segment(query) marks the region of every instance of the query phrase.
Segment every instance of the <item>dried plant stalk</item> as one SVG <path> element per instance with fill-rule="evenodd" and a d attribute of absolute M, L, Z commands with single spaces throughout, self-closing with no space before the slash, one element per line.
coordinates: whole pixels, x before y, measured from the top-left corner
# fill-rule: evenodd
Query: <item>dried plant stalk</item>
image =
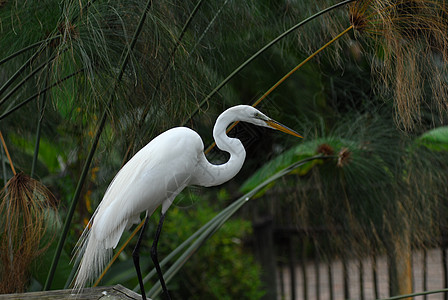
<path fill-rule="evenodd" d="M 55 209 L 55 199 L 49 190 L 39 182 L 22 173 L 18 173 L 11 178 L 0 193 L 0 230 L 1 235 L 0 248 L 0 259 L 1 263 L 0 278 L 0 294 L 20 292 L 24 291 L 25 287 L 29 280 L 29 269 L 32 261 L 46 250 L 51 242 L 51 238 L 46 240 L 44 236 L 51 223 L 56 220 L 50 215 Z"/>

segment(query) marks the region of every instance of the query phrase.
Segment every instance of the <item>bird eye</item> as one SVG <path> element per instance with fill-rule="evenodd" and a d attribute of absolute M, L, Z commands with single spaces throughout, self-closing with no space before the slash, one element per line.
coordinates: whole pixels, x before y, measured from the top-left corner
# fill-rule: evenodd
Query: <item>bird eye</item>
<path fill-rule="evenodd" d="M 257 112 L 255 112 L 254 115 L 255 118 L 259 118 L 260 116 L 261 115 Z"/>

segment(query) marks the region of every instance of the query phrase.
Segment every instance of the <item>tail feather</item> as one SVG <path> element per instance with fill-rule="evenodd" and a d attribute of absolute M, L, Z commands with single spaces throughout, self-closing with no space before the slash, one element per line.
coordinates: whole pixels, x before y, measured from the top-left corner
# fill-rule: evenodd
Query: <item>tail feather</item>
<path fill-rule="evenodd" d="M 92 233 L 88 225 L 78 242 L 76 250 L 76 260 L 80 262 L 76 275 L 76 278 L 72 288 L 78 292 L 87 284 L 91 284 L 99 276 L 110 259 L 112 254 L 112 248 L 106 248 L 104 241 L 98 241 Z"/>
<path fill-rule="evenodd" d="M 105 221 L 112 218 L 103 212 L 99 213 L 99 207 L 92 217 L 81 236 L 75 248 L 75 260 L 80 262 L 73 285 L 74 290 L 78 292 L 84 287 L 93 283 L 103 271 L 105 266 L 111 259 L 113 250 L 117 245 L 126 227 L 128 228 L 135 223 L 139 223 L 140 219 L 138 215 L 128 218 L 123 217 L 121 218 L 114 217 L 118 224 L 107 224 Z"/>

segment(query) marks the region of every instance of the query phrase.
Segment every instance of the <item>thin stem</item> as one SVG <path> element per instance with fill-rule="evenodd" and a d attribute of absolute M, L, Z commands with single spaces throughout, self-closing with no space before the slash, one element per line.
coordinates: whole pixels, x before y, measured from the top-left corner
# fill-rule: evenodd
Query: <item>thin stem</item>
<path fill-rule="evenodd" d="M 4 93 L 14 81 L 14 80 L 22 74 L 26 68 L 30 66 L 33 62 L 40 54 L 45 48 L 51 40 L 52 39 L 47 39 L 42 43 L 40 48 L 18 69 L 7 81 L 1 88 L 0 86 L 0 95 Z M 41 69 L 42 68 L 48 64 L 55 58 L 58 56 L 56 55 L 52 56 L 47 62 L 37 68 L 37 70 Z M 0 102 L 0 107 L 8 97 L 6 95 Z M 32 74 L 28 75 L 27 78 L 36 73 L 36 69 Z M 66 48 L 65 50 L 62 51 L 66 51 Z"/>
<path fill-rule="evenodd" d="M 168 70 L 170 66 L 170 63 L 173 59 L 178 48 L 179 47 L 188 27 L 201 6 L 204 0 L 200 0 L 195 7 L 184 25 L 181 32 L 179 36 L 176 40 L 176 43 L 169 56 L 166 62 L 165 66 L 161 75 L 158 80 L 154 93 L 152 95 L 152 99 L 154 99 L 156 93 L 164 79 Z M 141 119 L 144 120 L 149 109 L 145 109 L 145 113 L 143 115 Z"/>
<path fill-rule="evenodd" d="M 50 42 L 61 37 L 62 36 L 58 34 L 58 35 L 40 41 L 30 45 L 17 51 L 16 52 L 1 60 L 0 61 L 0 65 L 16 57 L 25 52 L 38 46 L 41 46 L 42 44 Z"/>
<path fill-rule="evenodd" d="M 56 86 L 76 75 L 84 71 L 84 69 L 81 69 L 63 78 L 56 82 L 33 95 L 28 98 L 14 107 L 7 111 L 1 115 L 0 116 L 0 120 L 1 120 L 28 103 L 29 102 L 40 96 L 41 94 L 46 92 Z"/>
<path fill-rule="evenodd" d="M 215 22 L 215 21 L 222 11 L 224 7 L 228 2 L 230 0 L 225 0 L 224 2 L 215 14 L 212 19 L 208 24 L 204 31 L 202 32 L 201 36 L 197 39 L 196 43 L 193 47 L 193 48 L 190 52 L 189 56 L 191 56 L 195 51 L 197 47 L 200 43 L 204 37 L 208 32 L 212 26 Z"/>
<path fill-rule="evenodd" d="M 38 158 L 40 144 L 42 123 L 44 115 L 46 98 L 46 92 L 42 92 L 42 100 L 39 107 L 38 122 L 37 121 L 36 137 L 35 148 L 34 150 L 32 163 L 30 175 L 31 179 L 33 177 Z M 48 82 L 48 72 L 47 75 L 46 81 Z"/>
<path fill-rule="evenodd" d="M 15 92 L 29 80 L 38 72 L 45 67 L 56 57 L 54 56 L 36 68 L 31 72 L 24 78 L 11 90 L 0 100 L 0 106 L 6 102 Z M 9 81 L 7 82 L 8 86 L 7 87 L 9 87 L 9 85 L 13 83 Z M 1 94 L 3 90 L 1 90 L 0 93 Z M 6 85 L 5 83 L 4 88 Z"/>
<path fill-rule="evenodd" d="M 237 68 L 230 74 L 214 89 L 202 100 L 195 111 L 182 123 L 182 127 L 186 124 L 199 112 L 200 108 L 207 103 L 209 99 L 213 96 L 228 82 L 237 74 L 251 62 L 261 54 L 282 39 L 294 31 L 317 17 L 334 9 L 354 1 L 356 0 L 346 0 L 320 11 L 297 24 L 292 27 L 286 31 L 270 42 L 254 54 L 247 60 Z"/>
<path fill-rule="evenodd" d="M 176 44 L 171 53 L 165 67 L 164 72 L 166 72 L 169 66 L 171 59 L 174 57 L 175 53 L 180 45 L 180 43 L 183 38 L 184 34 L 185 34 L 187 29 L 191 23 L 191 22 L 201 6 L 203 2 L 203 0 L 200 0 L 196 5 L 193 10 L 183 27 L 181 33 L 178 38 L 176 42 Z"/>
<path fill-rule="evenodd" d="M 34 175 L 35 167 L 37 163 L 39 151 L 41 135 L 41 127 L 44 113 L 45 99 L 43 97 L 42 101 L 38 116 L 38 122 L 36 132 L 36 139 L 31 168 L 30 175 L 31 179 Z"/>
<path fill-rule="evenodd" d="M 114 99 L 116 90 L 121 80 L 131 55 L 131 54 L 140 34 L 153 0 L 148 0 L 142 14 L 130 45 L 127 47 L 126 54 L 120 67 L 120 71 L 114 83 L 114 87 L 108 104 L 104 111 L 95 135 L 95 137 L 86 160 L 74 194 L 64 225 L 63 231 L 59 240 L 57 248 L 45 283 L 44 290 L 49 290 L 53 279 L 54 275 L 62 250 L 73 216 L 84 183 L 100 138 L 104 128 L 107 118 L 107 113 L 111 106 Z"/>
<path fill-rule="evenodd" d="M 2 167 L 3 179 L 4 180 L 3 185 L 6 186 L 7 182 L 6 166 L 4 158 L 4 152 L 3 147 L 0 147 L 0 158 L 2 163 Z"/>
<path fill-rule="evenodd" d="M 353 29 L 353 25 L 351 25 L 342 32 L 335 37 L 330 41 L 313 53 L 304 60 L 289 72 L 276 83 L 264 94 L 252 105 L 256 106 L 263 100 L 274 90 L 289 77 L 306 63 L 326 48 L 330 45 L 348 32 L 352 29 Z"/>
<path fill-rule="evenodd" d="M 0 87 L 0 95 L 4 93 L 6 90 L 14 81 L 28 66 L 32 64 L 33 60 L 39 55 L 42 50 L 39 50 L 24 63 L 8 80 L 4 83 L 2 87 Z M 3 101 L 4 100 L 0 101 L 0 106 L 2 105 Z"/>
<path fill-rule="evenodd" d="M 2 143 L 4 150 L 9 161 L 11 169 L 14 175 L 16 175 L 16 172 L 11 158 L 7 147 L 3 136 L 1 130 L 0 133 L 0 139 Z"/>

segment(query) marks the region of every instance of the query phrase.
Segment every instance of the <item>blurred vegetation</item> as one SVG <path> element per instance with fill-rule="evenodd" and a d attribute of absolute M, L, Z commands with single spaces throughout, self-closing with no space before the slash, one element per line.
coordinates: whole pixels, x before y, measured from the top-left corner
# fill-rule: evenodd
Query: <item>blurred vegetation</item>
<path fill-rule="evenodd" d="M 353 29 L 292 75 L 259 105 L 260 110 L 305 135 L 303 141 L 241 123 L 229 133 L 241 139 L 248 151 L 245 166 L 235 178 L 221 187 L 206 189 L 190 188 L 183 193 L 168 213 L 160 243 L 160 258 L 164 257 L 243 193 L 249 192 L 279 171 L 316 155 L 326 156 L 297 166 L 290 174 L 268 184 L 231 219 L 193 254 L 168 284 L 175 298 L 202 299 L 260 299 L 265 292 L 259 276 L 262 271 L 253 256 L 252 226 L 265 216 L 273 216 L 275 226 L 291 226 L 298 229 L 330 228 L 332 238 L 323 237 L 314 249 L 328 256 L 349 252 L 354 255 L 391 251 L 391 242 L 405 236 L 412 247 L 435 246 L 446 226 L 447 138 L 446 91 L 447 39 L 445 1 L 358 0 L 333 10 L 295 30 L 257 56 L 252 62 L 227 81 L 229 75 L 269 42 L 311 15 L 340 1 L 122 1 L 36 1 L 0 0 L 0 127 L 16 169 L 39 181 L 52 191 L 59 210 L 49 226 L 52 232 L 62 232 L 65 219 L 70 225 L 51 288 L 67 288 L 72 268 L 69 257 L 83 228 L 100 201 L 109 183 L 124 162 L 157 134 L 171 127 L 181 125 L 193 128 L 202 136 L 206 147 L 212 143 L 212 127 L 217 116 L 227 107 L 238 104 L 251 104 L 302 60 L 350 25 Z M 44 285 L 57 247 L 58 235 L 34 263 L 16 290 L 40 290 Z M 133 239 L 103 280 L 102 284 L 121 283 L 132 289 L 137 284 L 131 256 Z M 4 185 L 14 176 L 2 147 L 0 176 Z M 149 251 L 158 217 L 157 212 L 152 218 L 142 251 Z M 227 155 L 214 148 L 207 156 L 212 162 L 225 162 Z M 153 268 L 147 252 L 142 259 L 142 268 L 147 272 Z M 76 208 L 72 219 L 68 218 L 73 202 Z M 147 15 L 142 27 L 138 27 L 145 11 Z M 4 208 L 11 197 L 2 196 Z M 148 288 L 156 283 L 154 278 L 146 284 Z M 6 271 L 7 257 L 0 266 Z"/>

